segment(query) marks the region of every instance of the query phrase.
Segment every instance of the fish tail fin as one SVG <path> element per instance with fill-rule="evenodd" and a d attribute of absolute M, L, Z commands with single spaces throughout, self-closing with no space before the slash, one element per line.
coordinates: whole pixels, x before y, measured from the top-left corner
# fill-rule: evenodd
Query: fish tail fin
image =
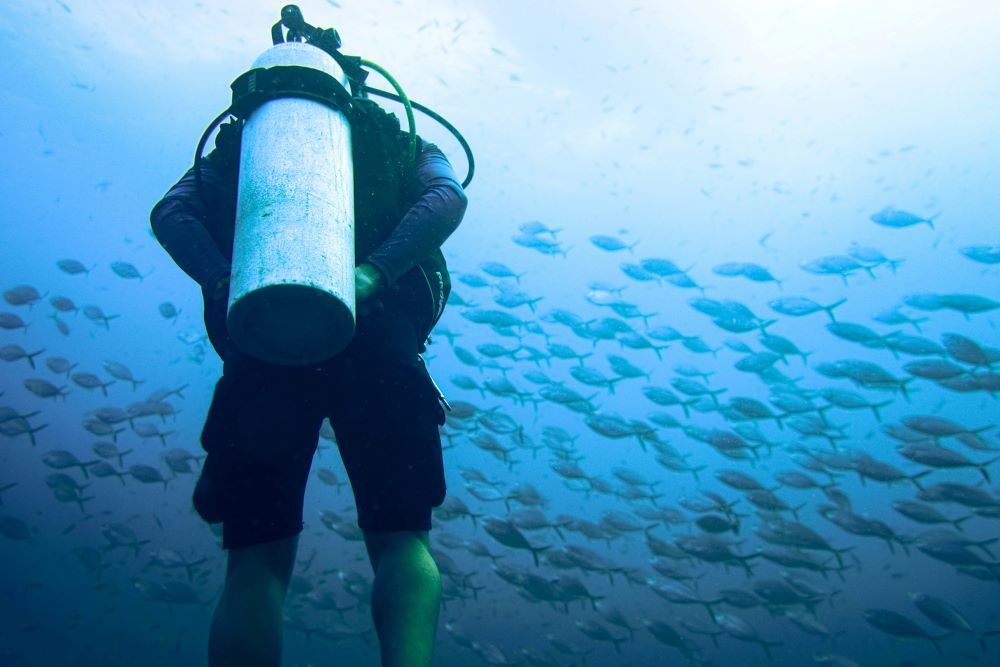
<path fill-rule="evenodd" d="M 86 497 L 80 497 L 76 500 L 81 510 L 81 512 L 85 512 L 85 508 L 84 503 L 91 500 L 95 499 L 95 496 L 88 496 Z"/>
<path fill-rule="evenodd" d="M 536 567 L 540 566 L 538 555 L 541 552 L 548 550 L 551 547 L 547 545 L 540 547 L 532 547 L 530 550 L 532 554 Z"/>
<path fill-rule="evenodd" d="M 48 424 L 43 424 L 43 425 L 33 428 L 27 430 L 27 433 L 32 444 L 32 446 L 36 446 L 37 442 L 35 438 L 35 433 L 39 432 L 48 426 Z"/>
<path fill-rule="evenodd" d="M 908 404 L 911 403 L 911 400 L 908 389 L 908 385 L 916 378 L 911 377 L 904 380 L 900 381 L 898 385 L 901 392 L 905 400 Z"/>
<path fill-rule="evenodd" d="M 835 302 L 828 306 L 821 308 L 826 312 L 830 318 L 833 323 L 837 321 L 833 311 L 842 304 L 846 303 L 847 299 L 846 298 Z"/>
<path fill-rule="evenodd" d="M 44 347 L 36 352 L 27 354 L 26 357 L 32 369 L 36 368 L 34 361 L 34 357 L 45 352 Z"/>
<path fill-rule="evenodd" d="M 923 477 L 924 477 L 934 471 L 929 469 L 917 473 L 909 477 L 910 481 L 920 490 L 923 490 L 923 488 L 919 481 Z"/>
<path fill-rule="evenodd" d="M 841 549 L 832 549 L 834 555 L 837 560 L 840 567 L 843 568 L 843 564 L 842 555 L 847 553 L 853 551 L 854 547 L 848 547 Z"/>
<path fill-rule="evenodd" d="M 976 515 L 971 514 L 966 516 L 958 518 L 950 523 L 955 527 L 955 529 L 961 532 L 964 532 L 964 530 L 961 526 L 961 524 L 970 519 L 975 518 Z"/>
<path fill-rule="evenodd" d="M 890 401 L 884 401 L 880 403 L 874 404 L 869 406 L 872 410 L 877 421 L 880 423 L 882 422 L 881 414 L 879 409 L 890 405 L 894 402 Z"/>
<path fill-rule="evenodd" d="M 773 641 L 761 640 L 761 644 L 766 654 L 769 661 L 773 663 L 773 657 L 770 649 L 773 647 L 783 646 L 784 642 L 778 641 Z"/>
<path fill-rule="evenodd" d="M 987 483 L 991 483 L 992 482 L 987 466 L 988 466 L 1000 459 L 1000 457 L 994 457 L 994 458 L 984 462 L 976 467 L 977 467 Z"/>

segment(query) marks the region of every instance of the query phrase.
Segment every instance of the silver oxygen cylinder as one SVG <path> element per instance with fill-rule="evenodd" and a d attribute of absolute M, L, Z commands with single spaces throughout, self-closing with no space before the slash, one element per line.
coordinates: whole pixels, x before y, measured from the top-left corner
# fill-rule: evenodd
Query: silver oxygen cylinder
<path fill-rule="evenodd" d="M 350 125 L 343 114 L 319 102 L 298 98 L 280 98 L 266 102 L 250 114 L 243 128 L 227 325 L 232 341 L 247 354 L 271 364 L 306 365 L 325 361 L 343 349 L 353 337 L 355 324 L 354 241 L 354 187 Z M 333 58 L 317 47 L 292 41 L 275 45 L 256 58 L 254 69 L 290 64 L 322 70 L 346 86 L 347 77 Z"/>

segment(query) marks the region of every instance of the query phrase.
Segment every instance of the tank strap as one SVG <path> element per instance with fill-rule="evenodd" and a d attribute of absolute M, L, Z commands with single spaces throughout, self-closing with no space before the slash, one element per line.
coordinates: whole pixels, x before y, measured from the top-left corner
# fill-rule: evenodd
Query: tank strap
<path fill-rule="evenodd" d="M 325 72 L 307 67 L 289 65 L 252 69 L 239 76 L 231 85 L 232 93 L 232 103 L 228 112 L 240 119 L 246 119 L 254 111 L 266 102 L 274 99 L 291 97 L 308 99 L 319 102 L 345 114 L 350 119 L 355 113 L 355 107 L 352 96 L 340 82 Z"/>

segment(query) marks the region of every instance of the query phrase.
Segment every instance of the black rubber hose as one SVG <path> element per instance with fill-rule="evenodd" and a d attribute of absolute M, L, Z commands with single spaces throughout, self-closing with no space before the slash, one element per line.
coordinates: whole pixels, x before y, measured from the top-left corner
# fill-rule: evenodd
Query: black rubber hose
<path fill-rule="evenodd" d="M 471 182 L 473 178 L 475 169 L 474 158 L 470 146 L 458 130 L 449 122 L 437 113 L 425 106 L 410 99 L 411 106 L 432 118 L 446 128 L 458 141 L 461 145 L 466 155 L 468 163 L 468 173 L 462 183 L 463 189 L 467 187 Z M 364 86 L 364 91 L 371 94 L 389 99 L 402 103 L 401 98 L 396 94 L 366 86 Z"/>

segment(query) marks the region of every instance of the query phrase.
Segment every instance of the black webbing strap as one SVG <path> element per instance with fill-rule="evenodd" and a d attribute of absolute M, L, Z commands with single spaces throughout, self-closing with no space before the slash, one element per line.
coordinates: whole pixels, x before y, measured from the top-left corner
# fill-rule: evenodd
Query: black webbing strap
<path fill-rule="evenodd" d="M 240 119 L 245 119 L 265 102 L 275 99 L 293 97 L 316 101 L 343 113 L 350 118 L 355 111 L 351 95 L 342 84 L 326 72 L 308 67 L 289 65 L 252 69 L 237 78 L 231 85 L 233 93 L 230 113 Z"/>

